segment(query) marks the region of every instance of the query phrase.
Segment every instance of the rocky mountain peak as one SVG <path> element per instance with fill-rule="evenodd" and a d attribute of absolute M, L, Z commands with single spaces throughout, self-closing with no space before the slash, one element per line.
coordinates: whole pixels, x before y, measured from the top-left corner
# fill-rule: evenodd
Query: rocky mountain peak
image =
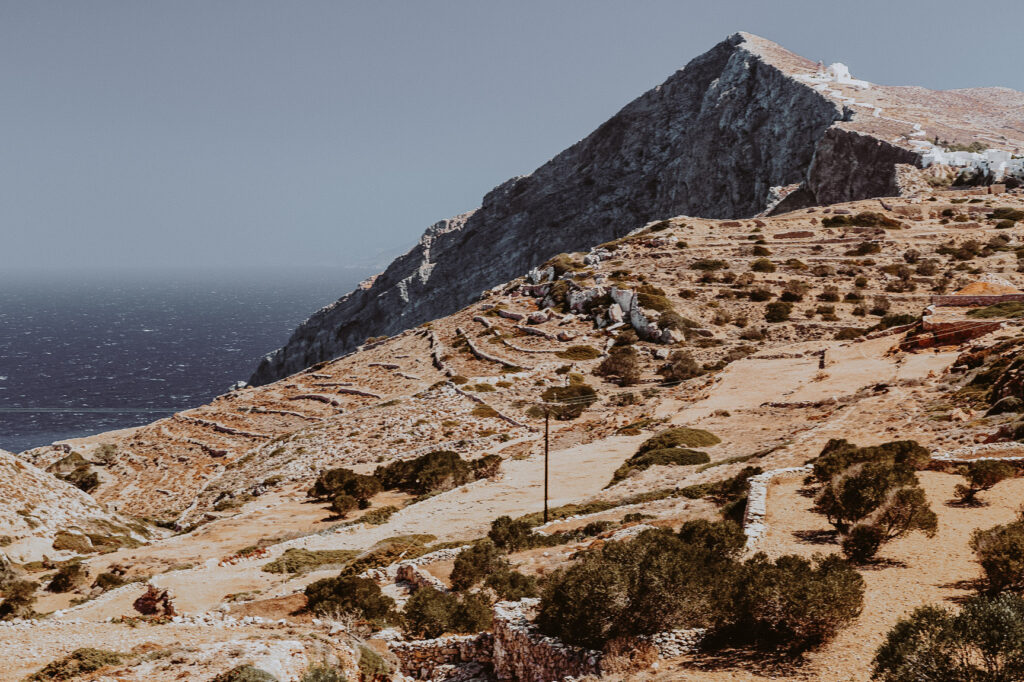
<path fill-rule="evenodd" d="M 747 33 L 736 32 L 627 105 L 590 134 L 531 173 L 508 180 L 486 194 L 479 209 L 433 224 L 414 248 L 396 260 L 367 287 L 361 287 L 314 314 L 297 328 L 287 344 L 264 358 L 249 381 L 259 386 L 356 349 L 369 338 L 392 334 L 455 311 L 476 299 L 480 293 L 556 255 L 622 236 L 651 221 L 681 215 L 715 218 L 747 218 L 763 212 L 900 194 L 897 165 L 923 166 L 928 134 L 957 141 L 983 134 L 1004 138 L 1009 148 L 1019 144 L 1021 111 L 1008 106 L 982 120 L 962 115 L 963 109 L 992 94 L 952 91 L 944 93 L 878 86 L 820 71 L 818 63 L 791 53 L 775 43 Z"/>

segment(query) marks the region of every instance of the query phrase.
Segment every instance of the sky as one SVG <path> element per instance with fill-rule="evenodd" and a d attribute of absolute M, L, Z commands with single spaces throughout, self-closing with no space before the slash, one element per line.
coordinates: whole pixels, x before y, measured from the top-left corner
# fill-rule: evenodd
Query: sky
<path fill-rule="evenodd" d="M 433 1 L 199 0 L 0 0 L 0 272 L 47 274 L 190 269 L 233 270 L 378 267 L 413 245 L 430 223 L 476 207 L 487 191 L 511 176 L 530 172 L 696 56 L 739 29 L 763 36 L 809 58 L 848 63 L 854 76 L 883 84 L 915 84 L 937 89 L 998 85 L 1024 90 L 1019 31 L 1024 22 L 1024 2 L 997 0 L 978 5 L 929 0 L 835 2 L 602 0 Z"/>

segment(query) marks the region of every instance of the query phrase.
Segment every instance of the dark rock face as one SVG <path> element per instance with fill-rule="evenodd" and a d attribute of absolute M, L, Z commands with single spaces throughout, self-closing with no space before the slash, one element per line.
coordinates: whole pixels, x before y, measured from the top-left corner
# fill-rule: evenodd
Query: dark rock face
<path fill-rule="evenodd" d="M 867 134 L 845 129 L 837 125 L 829 128 L 819 141 L 806 180 L 798 191 L 790 195 L 770 212 L 776 214 L 813 205 L 823 205 L 846 202 L 869 197 L 895 196 L 899 194 L 896 170 L 896 164 L 921 165 L 918 154 Z"/>
<path fill-rule="evenodd" d="M 819 143 L 845 111 L 759 54 L 742 34 L 735 34 L 635 100 L 588 136 L 527 176 L 513 178 L 486 194 L 479 209 L 433 225 L 411 251 L 394 261 L 368 288 L 360 288 L 313 315 L 296 330 L 286 346 L 265 357 L 249 382 L 262 385 L 351 351 L 371 336 L 390 335 L 455 311 L 474 301 L 482 291 L 516 277 L 557 253 L 582 249 L 623 235 L 649 221 L 685 214 L 713 218 L 753 216 L 766 208 L 771 187 L 805 182 L 813 195 L 832 196 L 842 194 L 870 196 L 889 181 L 876 182 L 877 163 L 889 164 L 888 150 L 868 150 L 874 155 L 846 177 L 831 168 L 832 158 L 848 164 L 848 154 L 860 154 L 862 143 L 839 134 L 813 165 Z M 809 167 L 815 170 L 813 182 L 807 184 Z"/>

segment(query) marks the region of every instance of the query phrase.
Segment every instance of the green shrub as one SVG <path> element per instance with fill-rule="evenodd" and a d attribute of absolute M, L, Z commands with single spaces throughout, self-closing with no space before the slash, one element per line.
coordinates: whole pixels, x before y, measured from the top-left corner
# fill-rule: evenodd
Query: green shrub
<path fill-rule="evenodd" d="M 880 253 L 881 249 L 881 245 L 877 242 L 866 241 L 862 242 L 852 249 L 846 251 L 844 255 L 853 256 L 862 256 Z"/>
<path fill-rule="evenodd" d="M 50 663 L 40 670 L 26 679 L 32 681 L 42 682 L 48 680 L 67 680 L 90 673 L 94 672 L 108 666 L 117 665 L 124 659 L 124 655 L 116 652 L 92 648 L 79 648 L 63 658 Z"/>
<path fill-rule="evenodd" d="M 759 287 L 750 290 L 748 293 L 749 300 L 756 302 L 762 302 L 770 300 L 773 296 L 771 291 L 763 287 Z"/>
<path fill-rule="evenodd" d="M 531 545 L 533 533 L 529 524 L 522 520 L 514 520 L 507 516 L 501 516 L 493 521 L 489 532 L 488 537 L 495 546 L 507 552 L 515 552 L 526 548 Z"/>
<path fill-rule="evenodd" d="M 815 511 L 824 514 L 828 520 L 839 532 L 844 533 L 854 524 L 866 519 L 888 502 L 891 492 L 898 489 L 917 485 L 917 479 L 912 471 L 885 461 L 855 464 L 830 480 L 820 491 L 815 500 Z"/>
<path fill-rule="evenodd" d="M 709 498 L 721 506 L 746 499 L 749 478 L 764 473 L 760 467 L 747 466 L 734 476 L 722 480 L 706 483 L 698 484 L 684 488 L 680 491 L 681 495 L 690 499 Z"/>
<path fill-rule="evenodd" d="M 123 585 L 126 583 L 122 576 L 112 572 L 106 572 L 99 574 L 94 582 L 94 586 L 99 588 L 105 592 Z"/>
<path fill-rule="evenodd" d="M 971 463 L 961 468 L 960 472 L 967 480 L 967 485 L 956 485 L 955 494 L 963 504 L 973 504 L 976 500 L 976 495 L 980 492 L 989 490 L 998 483 L 1015 475 L 1016 471 L 1010 463 L 993 460 L 979 460 Z"/>
<path fill-rule="evenodd" d="M 851 327 L 844 327 L 835 334 L 834 339 L 839 340 L 851 340 L 859 338 L 865 334 L 865 330 Z"/>
<path fill-rule="evenodd" d="M 674 308 L 670 300 L 663 295 L 640 292 L 637 295 L 637 303 L 642 308 L 653 310 L 662 313 L 672 311 Z"/>
<path fill-rule="evenodd" d="M 704 464 L 710 462 L 710 457 L 705 452 L 684 448 L 663 448 L 639 453 L 633 456 L 621 465 L 615 472 L 609 486 L 626 478 L 635 471 L 642 471 L 656 465 L 671 466 L 682 466 Z"/>
<path fill-rule="evenodd" d="M 464 633 L 477 632 L 489 628 L 491 621 L 491 610 L 486 598 L 479 594 L 467 594 L 460 597 L 454 594 L 444 593 L 430 586 L 418 588 L 407 602 L 404 611 L 404 626 L 407 632 L 415 637 L 432 639 L 447 633 Z"/>
<path fill-rule="evenodd" d="M 367 621 L 386 622 L 393 619 L 395 606 L 394 600 L 383 594 L 374 580 L 343 574 L 336 577 L 321 579 L 307 586 L 304 591 L 307 598 L 307 608 L 317 614 L 336 614 L 349 613 Z"/>
<path fill-rule="evenodd" d="M 632 346 L 614 346 L 608 355 L 593 372 L 597 375 L 607 377 L 617 377 L 620 385 L 625 386 L 633 385 L 639 382 L 641 375 L 641 367 L 638 354 Z"/>
<path fill-rule="evenodd" d="M 303 673 L 298 682 L 347 682 L 347 677 L 339 670 L 325 661 L 310 665 Z"/>
<path fill-rule="evenodd" d="M 799 556 L 783 556 L 773 562 L 763 554 L 758 554 L 743 565 L 736 605 L 739 614 L 738 627 L 746 634 L 762 641 L 788 643 L 791 648 L 800 649 L 827 641 L 845 624 L 856 618 L 863 606 L 864 581 L 857 571 L 842 559 L 834 555 L 816 559 L 815 563 Z"/>
<path fill-rule="evenodd" d="M 588 345 L 574 345 L 554 354 L 559 358 L 576 361 L 581 361 L 595 359 L 601 356 L 601 351 Z"/>
<path fill-rule="evenodd" d="M 380 542 L 370 550 L 361 554 L 344 569 L 346 574 L 357 575 L 367 570 L 391 564 L 400 559 L 412 559 L 427 553 L 429 550 L 426 545 L 436 540 L 435 536 L 427 534 L 418 535 L 417 534 L 391 537 Z"/>
<path fill-rule="evenodd" d="M 331 499 L 330 507 L 331 511 L 341 518 L 346 517 L 348 513 L 358 508 L 359 504 L 358 500 L 354 497 L 345 493 L 339 493 Z"/>
<path fill-rule="evenodd" d="M 458 591 L 467 590 L 485 579 L 491 574 L 509 567 L 508 561 L 503 558 L 494 542 L 489 539 L 484 539 L 475 543 L 469 548 L 464 550 L 456 557 L 450 578 L 453 589 Z"/>
<path fill-rule="evenodd" d="M 902 223 L 883 214 L 876 212 L 862 212 L 855 215 L 838 215 L 827 217 L 822 219 L 822 225 L 825 227 L 845 227 L 849 226 L 868 227 L 880 227 L 894 229 L 898 229 L 902 227 Z"/>
<path fill-rule="evenodd" d="M 374 475 L 385 488 L 402 490 L 414 494 L 424 494 L 449 490 L 474 480 L 473 466 L 453 451 L 435 451 L 410 460 L 397 460 L 376 469 Z"/>
<path fill-rule="evenodd" d="M 677 350 L 672 352 L 666 364 L 658 370 L 658 374 L 663 378 L 666 383 L 678 382 L 699 376 L 704 374 L 704 370 L 694 358 L 690 352 Z"/>
<path fill-rule="evenodd" d="M 369 525 L 382 525 L 388 521 L 392 515 L 398 512 L 399 508 L 395 506 L 390 505 L 371 510 L 366 513 L 357 520 Z"/>
<path fill-rule="evenodd" d="M 473 471 L 474 478 L 478 480 L 497 476 L 500 471 L 503 459 L 498 455 L 494 454 L 488 454 L 479 458 L 469 461 Z"/>
<path fill-rule="evenodd" d="M 314 499 L 331 500 L 342 494 L 349 495 L 357 500 L 366 500 L 382 491 L 381 482 L 373 476 L 362 475 L 345 468 L 338 468 L 323 471 L 309 490 L 307 496 Z"/>
<path fill-rule="evenodd" d="M 244 664 L 235 667 L 218 675 L 211 679 L 211 682 L 278 682 L 278 678 L 268 672 L 249 664 Z"/>
<path fill-rule="evenodd" d="M 381 655 L 368 646 L 361 644 L 359 646 L 359 679 L 366 682 L 383 682 L 391 678 L 391 668 Z"/>
<path fill-rule="evenodd" d="M 787 301 L 774 301 L 767 304 L 765 308 L 765 321 L 772 323 L 776 323 L 788 321 L 793 307 L 791 303 Z"/>
<path fill-rule="evenodd" d="M 674 311 L 667 311 L 660 314 L 656 323 L 660 329 L 671 329 L 685 333 L 689 329 L 695 328 L 701 326 L 695 321 L 684 317 Z"/>
<path fill-rule="evenodd" d="M 578 418 L 588 406 L 597 401 L 597 393 L 593 388 L 585 384 L 572 384 L 574 385 L 549 387 L 541 395 L 542 400 L 548 403 L 555 403 L 556 405 L 548 407 L 552 416 L 559 420 L 572 420 Z"/>
<path fill-rule="evenodd" d="M 918 321 L 918 316 L 910 314 L 885 314 L 879 322 L 868 331 L 880 331 L 894 327 L 912 324 Z"/>
<path fill-rule="evenodd" d="M 716 259 L 699 259 L 691 264 L 691 269 L 702 271 L 715 271 L 723 269 L 728 269 L 728 265 L 724 261 Z"/>
<path fill-rule="evenodd" d="M 768 258 L 759 258 L 751 263 L 751 270 L 757 272 L 768 273 L 772 273 L 776 271 L 776 266 Z"/>
<path fill-rule="evenodd" d="M 1006 590 L 1024 590 L 1024 521 L 1017 521 L 983 530 L 979 529 L 975 530 L 971 538 L 970 543 L 984 572 L 990 591 L 995 592 Z"/>
<path fill-rule="evenodd" d="M 72 560 L 62 566 L 54 576 L 46 589 L 51 592 L 63 593 L 72 591 L 84 585 L 88 578 L 88 572 L 86 567 L 79 561 Z"/>
<path fill-rule="evenodd" d="M 1009 301 L 980 308 L 976 308 L 968 311 L 967 316 L 974 318 L 986 319 L 995 318 L 1018 318 L 1024 316 L 1024 302 L 1018 301 Z"/>
<path fill-rule="evenodd" d="M 856 463 L 871 462 L 889 462 L 913 470 L 925 469 L 930 461 L 930 452 L 915 441 L 909 440 L 888 442 L 877 446 L 860 447 L 843 439 L 831 439 L 816 458 L 812 462 L 812 479 L 820 483 L 825 483 L 831 480 L 835 475 Z"/>
<path fill-rule="evenodd" d="M 32 607 L 35 601 L 35 593 L 39 586 L 37 582 L 21 579 L 16 579 L 7 582 L 3 587 L 4 599 L 0 606 L 0 620 L 8 620 L 16 618 L 24 618 L 32 616 L 33 612 Z"/>
<path fill-rule="evenodd" d="M 884 682 L 946 682 L 950 681 L 999 682 L 1024 679 L 1024 600 L 1013 594 L 1001 594 L 993 597 L 979 596 L 968 601 L 957 615 L 936 605 L 917 608 L 910 617 L 899 621 L 888 633 L 884 642 L 877 650 L 873 662 L 872 678 Z"/>
<path fill-rule="evenodd" d="M 856 563 L 864 563 L 872 559 L 877 553 L 884 541 L 883 530 L 874 524 L 865 523 L 853 526 L 842 539 L 841 546 L 843 554 L 850 560 Z"/>
<path fill-rule="evenodd" d="M 536 579 L 513 570 L 506 568 L 487 575 L 484 584 L 498 595 L 500 600 L 511 601 L 517 601 L 524 598 L 530 598 L 538 596 L 538 589 Z"/>
<path fill-rule="evenodd" d="M 637 455 L 653 450 L 672 448 L 688 448 L 707 447 L 719 444 L 722 440 L 707 430 L 685 427 L 675 427 L 661 432 L 644 441 L 637 450 Z"/>
<path fill-rule="evenodd" d="M 359 659 L 358 664 L 361 680 L 365 682 L 373 682 L 384 681 L 390 679 L 391 668 L 387 663 L 377 652 L 365 645 L 359 645 Z"/>
<path fill-rule="evenodd" d="M 84 535 L 67 531 L 59 531 L 54 535 L 53 546 L 54 550 L 65 550 L 81 554 L 92 552 L 94 548 L 89 538 Z"/>
<path fill-rule="evenodd" d="M 272 573 L 301 574 L 326 567 L 346 564 L 355 558 L 359 553 L 354 550 L 310 550 L 302 548 L 288 548 L 283 555 L 263 566 L 262 571 Z"/>
<path fill-rule="evenodd" d="M 1001 220 L 1024 221 L 1024 210 L 1016 209 L 1009 207 L 999 207 L 994 209 L 989 218 L 996 220 Z"/>
<path fill-rule="evenodd" d="M 728 597 L 732 592 L 730 576 L 737 570 L 734 562 L 727 557 L 708 552 L 684 542 L 667 530 L 646 531 L 634 539 L 621 542 L 610 542 L 599 548 L 587 551 L 571 565 L 557 570 L 544 583 L 537 623 L 542 631 L 572 644 L 598 649 L 611 639 L 648 634 L 681 627 L 713 626 L 728 619 Z"/>

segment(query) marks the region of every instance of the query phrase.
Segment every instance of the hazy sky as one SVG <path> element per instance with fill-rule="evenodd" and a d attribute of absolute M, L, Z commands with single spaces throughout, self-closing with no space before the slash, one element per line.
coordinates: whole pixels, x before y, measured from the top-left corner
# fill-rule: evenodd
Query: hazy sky
<path fill-rule="evenodd" d="M 476 207 L 484 192 L 511 176 L 528 172 L 583 136 L 632 99 L 731 33 L 741 29 L 765 36 L 810 59 L 847 62 L 855 76 L 884 84 L 916 84 L 939 89 L 999 84 L 1024 91 L 1020 36 L 1024 7 L 1020 0 L 974 3 L 900 0 L 847 2 L 520 0 L 387 1 L 133 0 L 1 0 L 0 10 L 0 270 L 38 270 L 266 266 L 337 266 L 373 262 L 407 249 L 431 222 Z"/>

